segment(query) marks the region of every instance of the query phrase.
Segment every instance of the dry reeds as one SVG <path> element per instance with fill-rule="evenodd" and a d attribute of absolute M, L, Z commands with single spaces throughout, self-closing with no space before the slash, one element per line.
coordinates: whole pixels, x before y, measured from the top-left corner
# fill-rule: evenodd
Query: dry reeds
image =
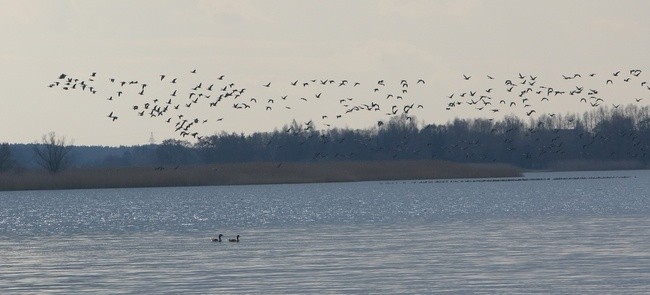
<path fill-rule="evenodd" d="M 248 163 L 201 165 L 175 168 L 171 167 L 160 168 L 148 167 L 79 169 L 70 169 L 54 175 L 39 171 L 28 171 L 0 174 L 0 190 L 26 190 L 104 188 L 149 187 L 224 185 L 331 182 L 420 179 L 471 178 L 504 177 L 521 176 L 520 170 L 512 166 L 504 164 L 462 164 L 433 160 L 415 160 L 409 161 L 359 162 L 286 163 Z"/>

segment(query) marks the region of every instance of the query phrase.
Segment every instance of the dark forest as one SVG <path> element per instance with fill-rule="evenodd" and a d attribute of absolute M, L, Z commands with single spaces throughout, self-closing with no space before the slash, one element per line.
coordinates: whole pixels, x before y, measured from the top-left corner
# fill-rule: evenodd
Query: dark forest
<path fill-rule="evenodd" d="M 456 119 L 443 125 L 419 125 L 414 117 L 397 116 L 370 129 L 361 130 L 335 129 L 319 131 L 313 122 L 292 122 L 277 131 L 248 134 L 222 133 L 206 137 L 196 143 L 177 139 L 168 139 L 159 144 L 124 147 L 75 146 L 70 153 L 70 166 L 82 168 L 93 167 L 174 167 L 204 164 L 262 162 L 279 162 L 372 161 L 434 159 L 465 163 L 505 163 L 528 169 L 627 169 L 648 167 L 650 143 L 650 114 L 648 106 L 627 105 L 612 109 L 602 107 L 580 114 L 550 114 L 526 121 L 516 116 L 508 116 L 501 120 L 477 119 Z M 4 144 L 0 152 L 0 169 L 4 171 L 36 168 L 34 156 L 34 144 Z"/>

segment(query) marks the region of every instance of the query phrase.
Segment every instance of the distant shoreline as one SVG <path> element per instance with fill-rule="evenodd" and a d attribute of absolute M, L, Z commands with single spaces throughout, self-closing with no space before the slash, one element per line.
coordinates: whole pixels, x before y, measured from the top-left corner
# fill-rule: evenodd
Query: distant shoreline
<path fill-rule="evenodd" d="M 260 163 L 235 163 L 171 167 L 167 166 L 153 167 L 105 168 L 85 168 L 71 169 L 52 175 L 42 171 L 26 171 L 0 174 L 0 191 L 32 190 L 83 189 L 108 188 L 166 187 L 271 184 L 314 183 L 372 181 L 478 178 L 522 177 L 522 170 L 509 164 L 469 164 L 435 160 L 405 160 L 403 161 L 370 161 L 305 163 L 299 162 L 275 163 L 268 162 Z"/>

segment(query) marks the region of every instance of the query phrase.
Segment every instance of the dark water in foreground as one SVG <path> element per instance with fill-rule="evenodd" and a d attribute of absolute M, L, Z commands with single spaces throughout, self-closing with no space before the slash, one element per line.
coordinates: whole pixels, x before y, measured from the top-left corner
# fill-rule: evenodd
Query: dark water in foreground
<path fill-rule="evenodd" d="M 501 182 L 463 182 L 441 183 L 403 182 L 177 188 L 15 192 L 0 192 L 0 294 L 23 293 L 127 293 L 176 294 L 259 293 L 263 294 L 314 293 L 542 293 L 649 293 L 650 286 L 650 171 L 625 171 L 620 172 L 547 173 L 526 175 L 531 178 L 623 176 L 627 178 L 545 180 Z M 243 236 L 240 243 L 212 243 L 209 239 L 219 233 Z"/>

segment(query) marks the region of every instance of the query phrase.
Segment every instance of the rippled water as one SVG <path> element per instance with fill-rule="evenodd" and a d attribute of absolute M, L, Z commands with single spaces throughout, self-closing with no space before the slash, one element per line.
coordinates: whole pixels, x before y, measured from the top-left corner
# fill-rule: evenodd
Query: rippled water
<path fill-rule="evenodd" d="M 0 293 L 129 293 L 174 294 L 259 293 L 263 294 L 366 293 L 650 293 L 650 171 L 626 171 L 621 172 L 547 173 L 526 175 L 528 179 L 567 177 L 626 177 L 619 178 L 443 183 L 416 181 L 180 188 L 85 190 L 66 191 L 0 192 Z M 242 235 L 241 243 L 213 243 L 209 239 L 219 233 L 232 237 Z"/>

